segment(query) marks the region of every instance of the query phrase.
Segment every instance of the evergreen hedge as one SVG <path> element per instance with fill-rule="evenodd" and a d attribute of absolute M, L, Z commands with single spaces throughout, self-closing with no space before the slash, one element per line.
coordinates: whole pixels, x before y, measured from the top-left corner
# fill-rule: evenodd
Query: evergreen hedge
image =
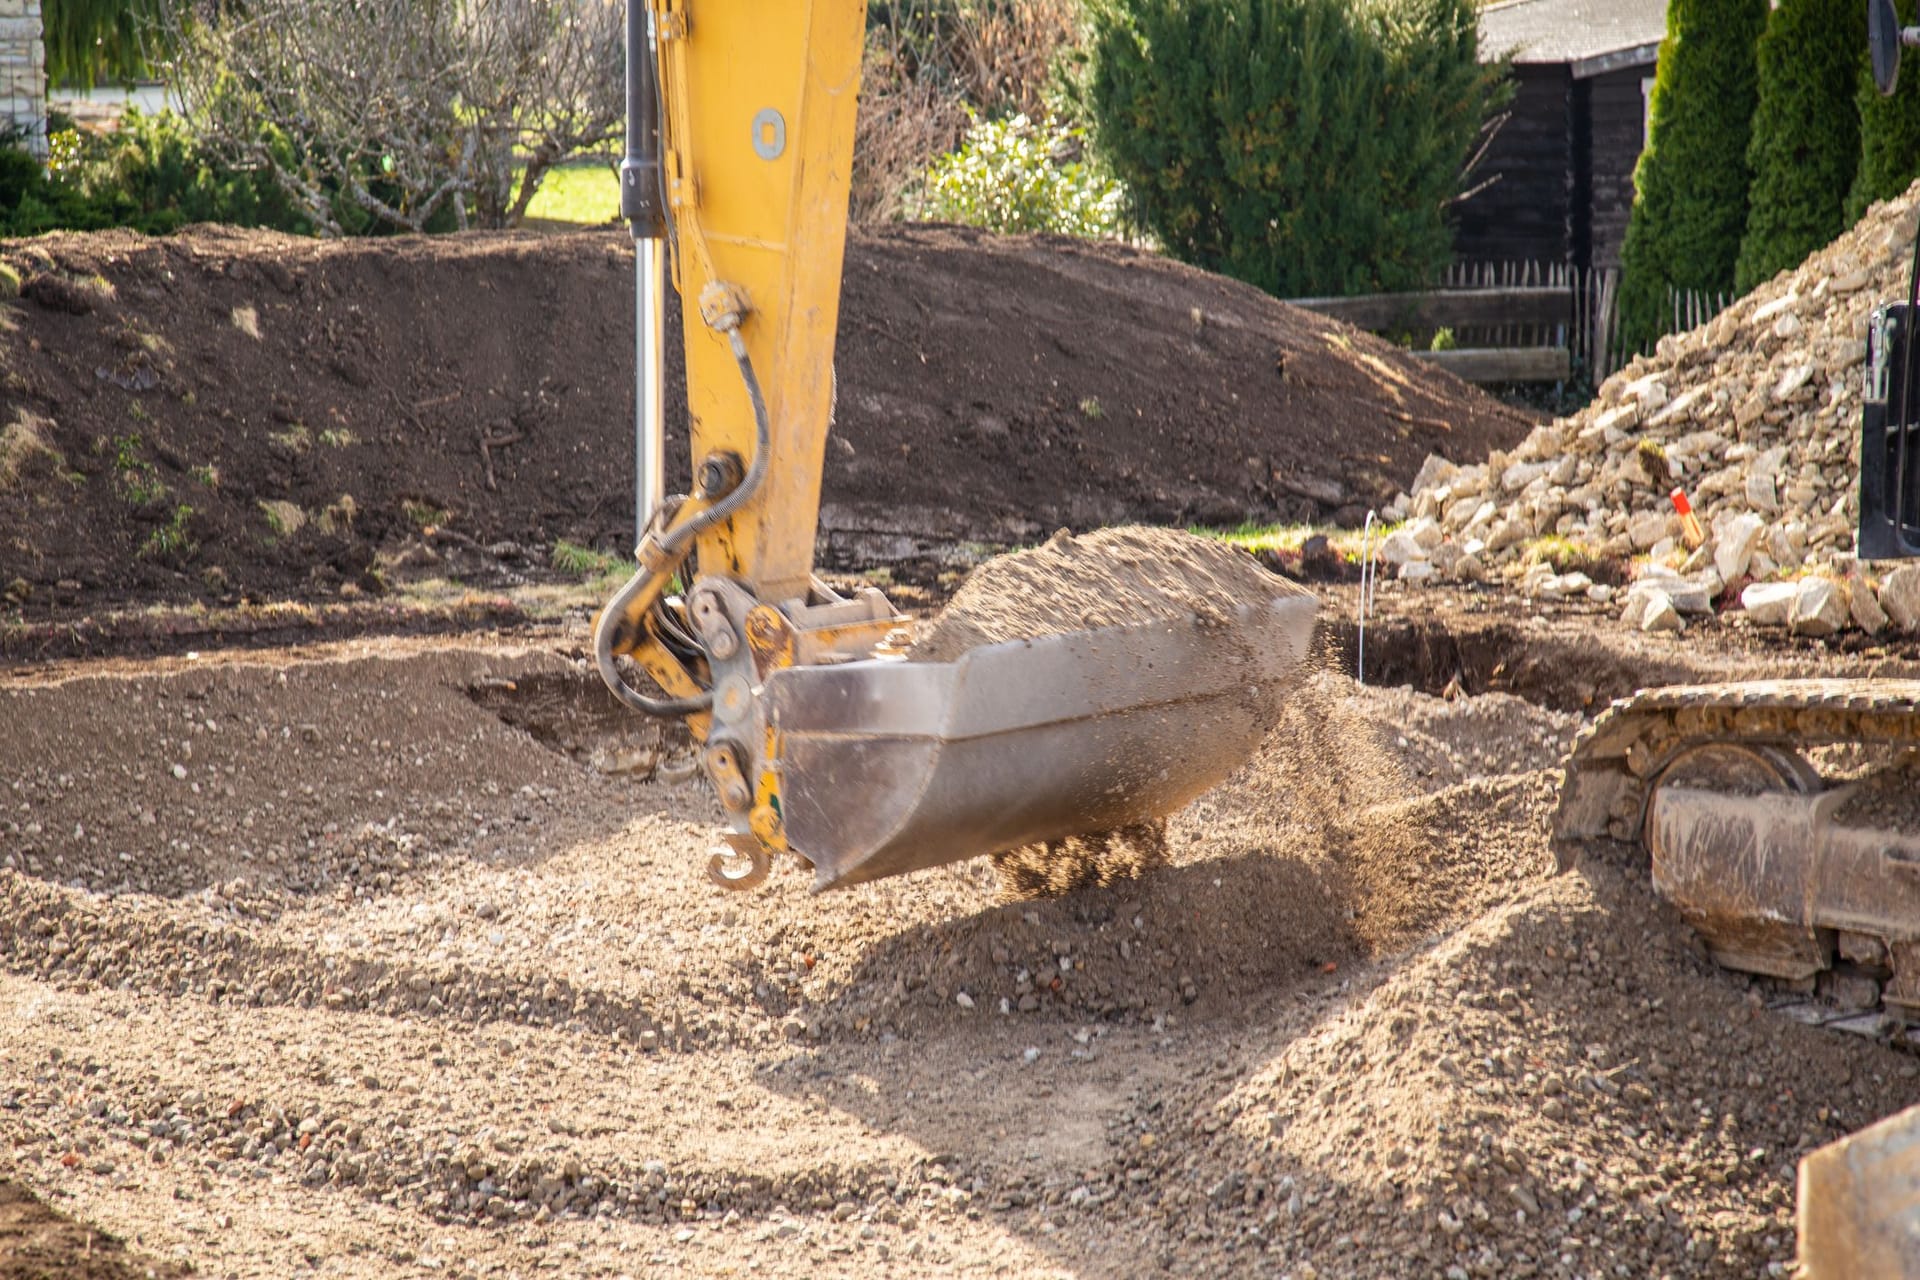
<path fill-rule="evenodd" d="M 1505 95 L 1503 70 L 1478 63 L 1476 9 L 1471 0 L 1097 0 L 1093 7 L 1086 103 L 1100 150 L 1127 188 L 1130 215 L 1178 258 L 1288 297 L 1414 288 L 1426 284 L 1452 253 L 1445 208 L 1461 189 L 1463 166 L 1488 113 Z"/>
<path fill-rule="evenodd" d="M 1845 209 L 1845 220 L 1849 225 L 1858 220 L 1872 203 L 1904 193 L 1920 174 L 1920 68 L 1909 55 L 1898 79 L 1894 95 L 1883 98 L 1874 83 L 1870 66 L 1863 65 L 1859 73 L 1856 97 L 1861 121 L 1861 156 Z M 1915 0 L 1895 0 L 1902 26 L 1915 21 Z"/>
<path fill-rule="evenodd" d="M 1845 206 L 1861 157 L 1860 119 L 1856 103 L 1859 73 L 1866 56 L 1865 12 L 1860 0 L 1786 0 L 1773 13 L 1758 47 L 1759 99 L 1748 156 L 1752 173 L 1747 226 L 1735 272 L 1735 290 L 1744 293 L 1783 269 L 1792 268 L 1845 229 Z"/>
<path fill-rule="evenodd" d="M 1621 341 L 1631 349 L 1645 349 L 1671 328 L 1670 289 L 1721 293 L 1731 288 L 1745 224 L 1751 176 L 1747 161 L 1751 122 L 1757 104 L 1757 42 L 1768 21 L 1768 0 L 1671 0 L 1651 98 L 1648 141 L 1635 170 L 1636 195 L 1623 248 L 1618 311 Z"/>

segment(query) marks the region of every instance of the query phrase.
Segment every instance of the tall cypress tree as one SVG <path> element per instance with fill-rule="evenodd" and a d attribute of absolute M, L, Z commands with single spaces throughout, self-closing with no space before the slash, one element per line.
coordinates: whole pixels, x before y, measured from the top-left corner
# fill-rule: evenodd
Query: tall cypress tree
<path fill-rule="evenodd" d="M 1910 57 L 1898 79 L 1894 95 L 1881 96 L 1873 80 L 1870 67 L 1861 68 L 1856 96 L 1861 120 L 1861 159 L 1845 207 L 1845 220 L 1849 225 L 1859 219 L 1871 204 L 1903 193 L 1920 174 L 1920 69 Z M 1914 22 L 1915 6 L 1914 0 L 1896 0 L 1902 26 Z"/>
<path fill-rule="evenodd" d="M 129 81 L 145 71 L 159 34 L 158 23 L 168 0 L 43 0 L 42 12 L 47 69 L 52 79 L 92 85 L 98 77 Z"/>
<path fill-rule="evenodd" d="M 1670 289 L 1721 292 L 1733 286 L 1751 179 L 1746 157 L 1757 98 L 1756 44 L 1767 23 L 1769 0 L 1671 0 L 1651 101 L 1648 142 L 1635 171 L 1636 196 L 1623 249 L 1623 269 L 1618 305 L 1621 338 L 1630 348 L 1646 348 L 1671 328 Z"/>
<path fill-rule="evenodd" d="M 1501 72 L 1477 61 L 1477 15 L 1472 0 L 1096 0 L 1086 98 L 1102 152 L 1127 184 L 1134 218 L 1184 261 L 1234 276 L 1282 296 L 1415 288 L 1426 282 L 1452 251 L 1444 209 L 1460 188 L 1463 163 L 1487 113 L 1502 97 Z"/>
<path fill-rule="evenodd" d="M 1736 269 L 1735 287 L 1743 293 L 1828 243 L 1845 228 L 1845 204 L 1861 158 L 1860 119 L 1855 97 L 1866 44 L 1864 6 L 1857 0 L 1785 0 L 1772 15 L 1758 48 L 1759 98 L 1748 155 L 1753 174 L 1746 231 Z"/>

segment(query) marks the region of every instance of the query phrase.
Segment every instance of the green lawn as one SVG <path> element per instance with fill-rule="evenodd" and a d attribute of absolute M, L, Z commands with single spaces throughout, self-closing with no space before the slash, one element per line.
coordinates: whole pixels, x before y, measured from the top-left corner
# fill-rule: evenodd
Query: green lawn
<path fill-rule="evenodd" d="M 546 176 L 528 211 L 527 217 L 536 221 L 587 225 L 604 225 L 618 218 L 620 202 L 618 176 L 610 167 L 598 160 L 556 168 Z"/>

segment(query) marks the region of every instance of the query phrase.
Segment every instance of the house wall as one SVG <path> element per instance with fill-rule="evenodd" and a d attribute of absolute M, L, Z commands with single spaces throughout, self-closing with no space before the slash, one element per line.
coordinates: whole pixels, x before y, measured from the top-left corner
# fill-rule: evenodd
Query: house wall
<path fill-rule="evenodd" d="M 1633 172 L 1645 142 L 1645 99 L 1641 82 L 1653 72 L 1651 67 L 1628 67 L 1585 80 L 1589 142 L 1587 150 L 1590 263 L 1597 267 L 1618 267 L 1620 255 L 1634 195 Z"/>
<path fill-rule="evenodd" d="M 1566 64 L 1516 66 L 1513 71 L 1516 92 L 1507 109 L 1508 114 L 1467 184 L 1487 186 L 1453 207 L 1456 257 L 1462 262 L 1567 261 L 1571 251 L 1573 182 L 1572 96 L 1574 83 Z"/>
<path fill-rule="evenodd" d="M 46 119 L 45 82 L 40 0 L 0 0 L 0 124 L 11 122 L 26 134 L 31 147 L 44 156 L 46 148 Z"/>

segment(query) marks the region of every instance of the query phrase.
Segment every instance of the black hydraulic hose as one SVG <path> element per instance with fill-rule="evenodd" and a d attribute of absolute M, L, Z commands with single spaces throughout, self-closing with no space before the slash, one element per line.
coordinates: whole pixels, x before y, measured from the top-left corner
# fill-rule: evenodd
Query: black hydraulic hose
<path fill-rule="evenodd" d="M 645 0 L 627 0 L 626 63 L 627 145 L 620 171 L 622 216 L 630 223 L 634 239 L 659 239 L 667 233 L 660 131 L 660 99 L 657 68 L 648 31 L 649 15 Z"/>
<path fill-rule="evenodd" d="M 672 564 L 684 559 L 696 535 L 733 516 L 750 500 L 770 472 L 771 436 L 770 419 L 762 389 L 738 327 L 728 330 L 728 338 L 748 395 L 755 420 L 756 440 L 753 459 L 740 483 L 722 499 L 661 537 L 659 546 Z M 650 589 L 657 590 L 665 572 L 641 568 L 606 605 L 595 636 L 596 666 L 607 686 L 624 705 L 650 715 L 679 717 L 710 710 L 714 698 L 710 691 L 688 698 L 657 699 L 640 692 L 626 682 L 616 663 L 613 648 L 615 621 L 626 614 L 637 597 Z"/>

